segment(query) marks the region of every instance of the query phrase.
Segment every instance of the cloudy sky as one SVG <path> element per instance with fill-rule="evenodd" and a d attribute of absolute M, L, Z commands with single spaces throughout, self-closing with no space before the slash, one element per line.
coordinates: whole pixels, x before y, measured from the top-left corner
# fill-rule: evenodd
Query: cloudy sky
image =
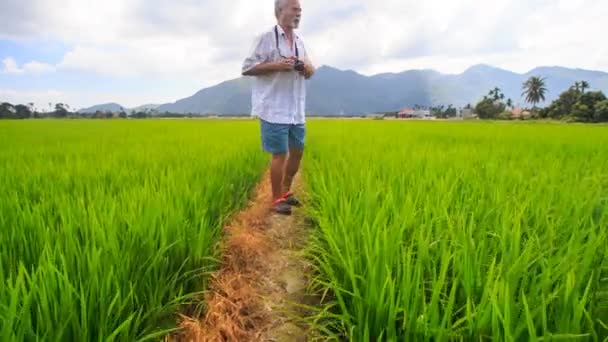
<path fill-rule="evenodd" d="M 239 76 L 241 64 L 255 35 L 275 24 L 273 12 L 274 0 L 0 0 L 0 101 L 19 103 L 35 102 L 38 107 L 48 107 L 48 103 L 65 102 L 75 108 L 108 102 L 117 102 L 128 107 L 149 103 L 166 103 L 188 96 L 203 88 Z M 300 33 L 315 64 L 355 70 L 367 75 L 383 72 L 427 68 L 446 73 L 460 73 L 473 64 L 484 63 L 523 73 L 539 65 L 556 65 L 608 71 L 608 47 L 604 37 L 608 29 L 608 0 L 594 0 L 301 0 L 303 11 Z"/>

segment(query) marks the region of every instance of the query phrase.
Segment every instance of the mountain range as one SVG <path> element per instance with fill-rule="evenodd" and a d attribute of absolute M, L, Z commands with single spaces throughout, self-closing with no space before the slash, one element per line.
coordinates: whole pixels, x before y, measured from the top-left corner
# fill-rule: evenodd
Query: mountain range
<path fill-rule="evenodd" d="M 546 78 L 547 94 L 545 104 L 552 101 L 576 82 L 584 80 L 590 84 L 592 90 L 601 90 L 608 94 L 608 73 L 604 72 L 560 67 L 539 67 L 522 74 L 487 65 L 481 64 L 470 67 L 461 74 L 443 74 L 433 70 L 411 70 L 398 73 L 384 73 L 371 76 L 363 75 L 352 70 L 341 70 L 328 66 L 320 67 L 313 78 L 307 82 L 307 115 L 358 115 L 371 113 L 396 111 L 417 105 L 421 106 L 450 105 L 462 107 L 468 104 L 474 105 L 494 87 L 499 87 L 507 98 L 511 98 L 516 105 L 526 105 L 521 95 L 523 83 L 531 76 L 540 76 Z M 251 77 L 241 77 L 203 89 L 193 95 L 174 102 L 160 105 L 145 105 L 131 110 L 114 103 L 101 105 L 79 110 L 82 114 L 106 110 L 115 111 L 124 108 L 128 112 L 146 109 L 158 112 L 210 114 L 221 115 L 240 115 L 249 113 L 251 106 Z"/>

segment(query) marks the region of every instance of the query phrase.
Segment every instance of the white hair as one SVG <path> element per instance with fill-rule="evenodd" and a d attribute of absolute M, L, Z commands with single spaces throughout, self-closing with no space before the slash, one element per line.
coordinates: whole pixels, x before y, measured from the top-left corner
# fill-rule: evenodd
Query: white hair
<path fill-rule="evenodd" d="M 282 9 L 284 8 L 288 1 L 289 0 L 275 0 L 275 15 L 278 19 L 278 16 L 281 10 Z"/>

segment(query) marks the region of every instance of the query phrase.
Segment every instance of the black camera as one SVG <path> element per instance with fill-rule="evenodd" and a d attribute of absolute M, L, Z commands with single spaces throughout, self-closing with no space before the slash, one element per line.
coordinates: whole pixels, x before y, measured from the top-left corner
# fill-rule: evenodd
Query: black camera
<path fill-rule="evenodd" d="M 298 59 L 296 61 L 294 65 L 294 70 L 300 72 L 304 71 L 305 67 L 305 66 L 304 62 Z"/>

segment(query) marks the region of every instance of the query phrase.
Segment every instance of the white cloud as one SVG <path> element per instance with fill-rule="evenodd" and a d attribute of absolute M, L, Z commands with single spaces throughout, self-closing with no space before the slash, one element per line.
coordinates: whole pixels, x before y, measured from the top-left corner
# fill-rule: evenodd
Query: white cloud
<path fill-rule="evenodd" d="M 601 44 L 603 33 L 608 30 L 608 23 L 596 15 L 600 13 L 608 13 L 608 3 L 599 0 L 549 1 L 498 0 L 494 1 L 464 0 L 455 1 L 433 0 L 422 1 L 406 0 L 386 0 L 379 2 L 365 2 L 362 10 L 343 20 L 337 20 L 321 33 L 309 38 L 313 47 L 327 64 L 351 68 L 368 73 L 405 70 L 412 68 L 430 68 L 449 73 L 461 72 L 471 65 L 482 62 L 524 73 L 538 65 L 559 65 L 595 69 L 608 70 L 608 49 L 605 44 Z"/>
<path fill-rule="evenodd" d="M 145 93 L 141 94 L 137 94 L 106 92 L 90 92 L 85 90 L 79 91 L 66 91 L 54 89 L 47 89 L 29 90 L 0 88 L 0 102 L 8 102 L 14 104 L 25 104 L 34 103 L 34 107 L 39 111 L 47 111 L 58 103 L 68 104 L 72 110 L 76 110 L 96 104 L 115 102 L 120 104 L 128 108 L 144 104 L 150 102 L 150 94 Z M 155 98 L 161 103 L 169 102 L 170 98 L 163 98 L 162 93 L 156 93 Z"/>
<path fill-rule="evenodd" d="M 0 97 L 3 102 L 7 102 L 15 104 L 25 104 L 34 103 L 35 108 L 40 111 L 45 111 L 50 109 L 49 102 L 56 103 L 69 103 L 69 97 L 64 92 L 54 89 L 40 90 L 28 91 L 9 89 L 4 89 L 0 88 Z"/>
<path fill-rule="evenodd" d="M 55 70 L 55 67 L 51 65 L 37 61 L 33 61 L 26 63 L 20 68 L 18 64 L 12 57 L 6 57 L 2 62 L 3 66 L 0 70 L 0 74 L 41 74 L 51 72 Z"/>
<path fill-rule="evenodd" d="M 25 73 L 41 74 L 55 71 L 55 67 L 49 64 L 44 63 L 35 61 L 31 61 L 23 65 L 23 69 Z"/>
<path fill-rule="evenodd" d="M 558 65 L 608 71 L 608 45 L 602 43 L 608 24 L 601 15 L 608 14 L 608 2 L 601 0 L 451 0 L 379 0 L 302 0 L 303 18 L 300 32 L 315 63 L 356 70 L 366 74 L 421 68 L 429 68 L 448 73 L 457 73 L 474 64 L 485 63 L 524 73 L 538 65 Z M 255 35 L 274 24 L 273 0 L 232 0 L 99 0 L 95 1 L 67 0 L 5 0 L 0 3 L 0 37 L 13 39 L 58 40 L 71 47 L 60 62 L 53 66 L 36 61 L 19 66 L 12 60 L 3 64 L 5 72 L 42 72 L 67 70 L 126 77 L 154 76 L 194 82 L 207 86 L 239 76 L 240 65 Z"/>
<path fill-rule="evenodd" d="M 18 74 L 23 72 L 23 70 L 19 68 L 19 67 L 16 62 L 13 58 L 7 57 L 9 58 L 6 58 L 2 61 L 3 67 L 1 71 L 0 70 L 1 73 L 12 74 Z"/>
<path fill-rule="evenodd" d="M 470 65 L 481 61 L 517 71 L 525 71 L 539 64 L 572 66 L 608 70 L 608 48 L 600 42 L 608 24 L 597 15 L 608 12 L 608 2 L 600 0 L 498 0 L 489 2 L 480 0 L 385 0 L 377 2 L 370 0 L 335 0 L 331 2 L 320 0 L 301 0 L 304 10 L 302 32 L 317 63 L 366 71 L 391 71 L 390 67 L 399 65 L 432 68 L 447 72 L 458 72 Z M 236 0 L 231 2 L 186 0 L 111 0 L 84 2 L 77 0 L 26 0 L 18 14 L 23 15 L 15 35 L 45 37 L 64 40 L 75 47 L 64 57 L 61 67 L 113 75 L 175 74 L 202 77 L 215 81 L 237 76 L 240 64 L 254 35 L 273 24 L 273 1 Z M 5 10 L 16 12 L 16 0 L 9 0 Z M 37 22 L 39 29 L 34 29 L 30 22 Z M 16 15 L 5 11 L 4 16 Z M 0 29 L 12 32 L 0 25 Z"/>

